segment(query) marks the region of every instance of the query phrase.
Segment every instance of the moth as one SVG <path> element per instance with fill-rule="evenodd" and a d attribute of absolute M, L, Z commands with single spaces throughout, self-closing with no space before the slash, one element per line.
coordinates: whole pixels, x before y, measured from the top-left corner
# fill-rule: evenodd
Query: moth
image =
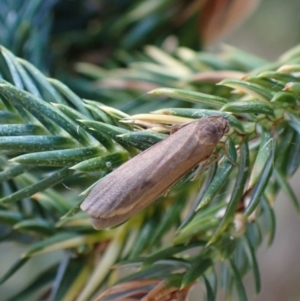
<path fill-rule="evenodd" d="M 167 191 L 175 183 L 192 169 L 209 158 L 222 137 L 229 131 L 229 125 L 226 118 L 219 116 L 212 116 L 203 118 L 184 124 L 173 134 L 137 155 L 103 178 L 91 191 L 81 205 L 81 209 L 90 215 L 95 229 L 101 229 L 118 225 L 146 207 Z"/>

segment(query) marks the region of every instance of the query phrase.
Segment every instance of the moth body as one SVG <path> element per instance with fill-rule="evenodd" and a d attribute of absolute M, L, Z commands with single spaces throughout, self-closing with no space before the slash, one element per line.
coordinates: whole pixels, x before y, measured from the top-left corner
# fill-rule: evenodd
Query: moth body
<path fill-rule="evenodd" d="M 105 177 L 93 188 L 88 196 L 81 205 L 81 209 L 86 212 L 91 216 L 93 225 L 96 229 L 101 229 L 119 224 L 125 221 L 133 215 L 146 207 L 167 191 L 172 185 L 193 168 L 203 161 L 207 160 L 222 137 L 229 129 L 228 121 L 224 118 L 219 116 L 214 116 L 196 120 L 184 125 L 177 131 L 125 163 Z"/>

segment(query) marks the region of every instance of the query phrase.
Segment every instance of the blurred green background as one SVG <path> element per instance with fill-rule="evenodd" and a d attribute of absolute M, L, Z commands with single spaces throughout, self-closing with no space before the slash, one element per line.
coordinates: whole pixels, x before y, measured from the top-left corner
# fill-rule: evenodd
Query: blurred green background
<path fill-rule="evenodd" d="M 289 0 L 285 1 L 277 0 L 261 0 L 261 2 L 254 13 L 237 29 L 228 34 L 228 36 L 223 39 L 223 42 L 230 44 L 267 59 L 273 60 L 300 42 L 300 17 L 299 19 L 300 4 L 300 0 Z"/>
<path fill-rule="evenodd" d="M 277 227 L 276 236 L 273 245 L 268 249 L 266 245 L 259 249 L 258 253 L 258 257 L 261 274 L 262 290 L 258 296 L 254 296 L 254 288 L 252 278 L 250 274 L 245 278 L 249 300 L 254 301 L 295 301 L 300 300 L 300 285 L 299 287 L 300 275 L 299 253 L 300 245 L 300 222 L 299 217 L 285 197 L 285 195 L 281 192 L 275 203 L 277 222 Z M 300 43 L 300 20 L 299 16 L 300 8 L 300 0 L 294 0 L 283 1 L 279 0 L 262 0 L 256 11 L 236 30 L 231 32 L 223 41 L 224 42 L 263 57 L 269 60 L 274 60 L 294 46 Z M 291 181 L 296 194 L 300 200 L 299 171 Z"/>

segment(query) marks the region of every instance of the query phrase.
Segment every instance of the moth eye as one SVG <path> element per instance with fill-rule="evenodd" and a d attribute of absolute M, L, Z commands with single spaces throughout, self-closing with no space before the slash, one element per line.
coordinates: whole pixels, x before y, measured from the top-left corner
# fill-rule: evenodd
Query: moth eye
<path fill-rule="evenodd" d="M 112 165 L 113 164 L 109 161 L 108 160 L 105 164 L 107 168 L 110 168 Z"/>

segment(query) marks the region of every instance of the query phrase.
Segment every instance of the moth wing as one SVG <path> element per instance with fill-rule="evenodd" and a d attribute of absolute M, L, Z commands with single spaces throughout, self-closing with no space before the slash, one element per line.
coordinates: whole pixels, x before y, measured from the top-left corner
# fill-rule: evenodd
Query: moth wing
<path fill-rule="evenodd" d="M 135 200 L 139 199 L 142 194 L 147 190 L 152 189 L 158 182 L 169 176 L 170 172 L 173 172 L 173 168 L 176 168 L 177 160 L 182 160 L 181 156 L 184 145 L 190 145 L 194 139 L 190 134 L 192 126 L 196 126 L 191 123 L 183 128 L 178 136 L 178 132 L 174 133 L 166 139 L 154 145 L 148 149 L 134 157 L 106 176 L 94 187 L 88 196 L 81 205 L 81 209 L 85 211 L 95 218 L 104 217 L 109 216 L 117 210 L 121 211 L 122 208 L 132 208 Z M 155 199 L 162 193 L 159 191 Z"/>

